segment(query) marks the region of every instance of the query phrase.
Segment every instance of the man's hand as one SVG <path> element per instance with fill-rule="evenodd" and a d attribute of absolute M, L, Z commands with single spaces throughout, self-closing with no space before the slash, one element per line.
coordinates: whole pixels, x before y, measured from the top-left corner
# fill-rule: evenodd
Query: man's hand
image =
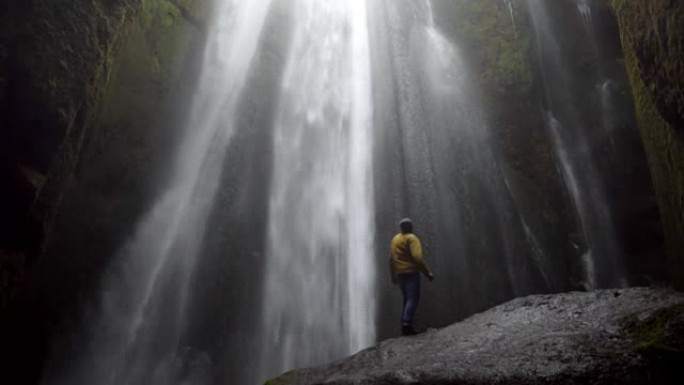
<path fill-rule="evenodd" d="M 434 279 L 434 274 L 431 272 L 430 271 L 427 275 L 427 278 L 431 283 Z"/>
<path fill-rule="evenodd" d="M 398 278 L 395 270 L 394 267 L 392 259 L 393 257 L 391 254 L 388 259 L 389 265 L 389 269 L 391 277 L 391 281 L 394 285 L 398 284 Z"/>

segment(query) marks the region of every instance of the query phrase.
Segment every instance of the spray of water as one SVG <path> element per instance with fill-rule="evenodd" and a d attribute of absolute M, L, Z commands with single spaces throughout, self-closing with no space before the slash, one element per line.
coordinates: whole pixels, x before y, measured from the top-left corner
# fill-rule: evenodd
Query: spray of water
<path fill-rule="evenodd" d="M 427 22 L 428 29 L 434 29 L 435 27 L 434 12 L 432 4 L 432 0 L 426 0 L 426 4 L 428 11 L 427 16 L 428 14 L 428 24 Z"/>
<path fill-rule="evenodd" d="M 619 250 L 610 208 L 596 161 L 592 153 L 593 143 L 588 124 L 579 113 L 577 102 L 572 100 L 573 84 L 566 60 L 562 56 L 554 28 L 543 0 L 527 0 L 535 31 L 538 51 L 544 83 L 547 107 L 547 126 L 555 148 L 557 161 L 574 204 L 586 247 L 582 257 L 585 270 L 585 281 L 587 288 L 593 289 L 597 287 L 618 286 L 624 282 L 622 269 L 618 262 Z M 581 11 L 589 11 L 588 2 L 579 2 Z M 552 86 L 552 81 L 559 86 Z"/>
<path fill-rule="evenodd" d="M 593 34 L 594 29 L 593 26 L 593 22 L 591 8 L 589 2 L 591 0 L 574 0 L 576 7 L 577 11 L 582 19 L 584 26 L 588 33 Z"/>
<path fill-rule="evenodd" d="M 394 91 L 399 122 L 387 128 L 399 139 L 391 145 L 400 146 L 406 193 L 406 202 L 402 208 L 422 227 L 419 234 L 427 246 L 429 258 L 435 269 L 451 275 L 463 286 L 463 302 L 478 301 L 474 292 L 481 292 L 484 296 L 515 295 L 529 292 L 530 281 L 525 263 L 526 255 L 516 252 L 522 232 L 491 146 L 491 135 L 479 94 L 473 83 L 466 57 L 458 45 L 443 34 L 435 23 L 436 4 L 425 0 L 426 17 L 414 23 L 396 9 L 393 1 L 385 2 L 387 19 L 392 37 L 389 42 L 393 74 Z M 475 271 L 478 267 L 474 259 L 479 258 L 491 258 L 493 267 L 509 279 L 498 278 L 496 284 L 486 280 L 471 280 L 463 271 Z M 487 242 L 470 242 L 468 236 L 485 237 Z M 471 214 L 478 219 L 468 221 Z M 477 213 L 471 212 L 476 207 Z"/>
<path fill-rule="evenodd" d="M 101 313 L 85 343 L 85 353 L 73 368 L 74 372 L 58 375 L 46 383 L 133 385 L 141 384 L 200 383 L 204 374 L 196 367 L 209 364 L 209 358 L 200 352 L 192 352 L 182 344 L 190 277 L 199 254 L 207 218 L 212 208 L 221 174 L 225 152 L 235 130 L 233 118 L 250 66 L 269 5 L 268 0 L 246 2 L 234 1 L 219 2 L 206 50 L 200 83 L 185 135 L 176 158 L 171 183 L 137 227 L 136 232 L 119 253 L 103 284 Z"/>
<path fill-rule="evenodd" d="M 370 81 L 370 58 L 365 0 L 334 1 L 296 0 L 297 19 L 289 61 L 284 77 L 274 140 L 274 177 L 269 214 L 267 254 L 263 309 L 263 346 L 261 372 L 262 379 L 293 367 L 318 364 L 342 357 L 372 344 L 375 339 L 374 321 L 375 313 L 373 238 L 373 189 L 371 169 L 372 134 L 370 124 L 372 111 Z"/>
<path fill-rule="evenodd" d="M 513 0 L 501 0 L 504 4 L 504 5 L 508 10 L 512 25 L 513 25 L 515 34 L 517 35 L 517 24 L 516 22 L 514 9 Z"/>

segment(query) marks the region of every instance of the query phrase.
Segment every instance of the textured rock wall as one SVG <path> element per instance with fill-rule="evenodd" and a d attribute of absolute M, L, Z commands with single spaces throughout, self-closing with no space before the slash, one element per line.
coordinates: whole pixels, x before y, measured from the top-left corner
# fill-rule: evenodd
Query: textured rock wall
<path fill-rule="evenodd" d="M 648 155 L 653 181 L 660 207 L 670 262 L 671 277 L 676 287 L 684 290 L 684 3 L 679 1 L 661 0 L 644 1 L 630 0 L 612 0 L 611 2 L 619 21 L 625 58 L 632 84 L 639 125 Z"/>
<path fill-rule="evenodd" d="M 107 83 L 115 55 L 128 32 L 132 21 L 139 15 L 142 5 L 141 0 L 120 0 L 103 3 L 98 1 L 58 1 L 5 1 L 1 7 L 0 48 L 0 114 L 2 120 L 0 174 L 7 187 L 1 190 L 0 203 L 3 214 L 0 220 L 0 254 L 8 256 L 0 269 L 6 277 L 20 281 L 25 265 L 31 264 L 40 251 L 61 198 L 64 186 L 78 159 L 84 139 L 95 115 L 97 103 Z M 8 303 L 12 287 L 3 283 L 3 303 Z"/>
<path fill-rule="evenodd" d="M 52 0 L 31 2 L 9 1 L 0 5 L 0 115 L 2 121 L 0 136 L 0 176 L 5 184 L 0 197 L 0 338 L 4 341 L 0 353 L 13 355 L 13 359 L 2 362 L 22 362 L 3 372 L 18 383 L 33 383 L 39 378 L 51 335 L 63 333 L 74 320 L 70 310 L 80 305 L 97 280 L 115 241 L 132 228 L 112 225 L 135 217 L 146 196 L 143 180 L 151 180 L 156 146 L 164 147 L 172 133 L 163 131 L 168 122 L 185 112 L 172 106 L 186 103 L 194 88 L 194 66 L 201 58 L 206 0 L 155 0 L 65 1 Z"/>
<path fill-rule="evenodd" d="M 14 1 L 4 2 L 0 7 L 0 114 L 2 121 L 0 136 L 0 176 L 7 186 L 0 193 L 0 206 L 3 214 L 0 219 L 0 270 L 6 273 L 0 283 L 2 303 L 6 304 L 11 296 L 12 286 L 8 282 L 21 279 L 22 273 L 45 250 L 51 229 L 68 183 L 83 153 L 84 144 L 92 137 L 104 107 L 102 101 L 112 89 L 112 74 L 114 69 L 123 65 L 120 52 L 125 43 L 128 48 L 129 63 L 136 59 L 138 65 L 128 69 L 136 71 L 143 84 L 153 83 L 164 86 L 173 54 L 178 47 L 178 35 L 170 32 L 180 19 L 197 30 L 202 28 L 202 17 L 198 10 L 204 0 L 156 0 L 68 1 L 59 0 L 30 2 Z M 140 106 L 155 111 L 153 102 Z M 128 39 L 132 30 L 136 30 L 132 44 Z M 142 41 L 144 34 L 151 43 Z"/>

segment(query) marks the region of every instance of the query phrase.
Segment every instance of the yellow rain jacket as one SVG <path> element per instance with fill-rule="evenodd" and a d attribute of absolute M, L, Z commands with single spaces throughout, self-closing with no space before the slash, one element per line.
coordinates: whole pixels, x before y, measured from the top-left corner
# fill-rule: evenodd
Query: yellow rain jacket
<path fill-rule="evenodd" d="M 418 237 L 412 233 L 399 233 L 392 238 L 390 250 L 390 265 L 393 276 L 397 274 L 416 272 L 420 272 L 427 276 L 431 273 L 425 262 L 422 251 L 421 243 Z"/>

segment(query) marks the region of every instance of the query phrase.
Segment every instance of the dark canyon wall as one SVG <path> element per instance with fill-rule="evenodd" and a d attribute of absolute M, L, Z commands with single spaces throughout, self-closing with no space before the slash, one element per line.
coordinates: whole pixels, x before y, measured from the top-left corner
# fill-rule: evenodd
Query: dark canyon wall
<path fill-rule="evenodd" d="M 113 58 L 127 35 L 132 21 L 141 12 L 141 1 L 118 1 L 105 4 L 82 1 L 45 1 L 31 2 L 9 1 L 2 4 L 2 25 L 0 35 L 0 96 L 2 112 L 2 179 L 9 188 L 2 188 L 2 268 L 12 280 L 20 280 L 25 267 L 32 264 L 43 249 L 45 237 L 59 205 L 65 184 L 77 162 L 84 139 L 95 117 L 97 103 L 105 88 L 113 65 Z M 13 284 L 3 283 L 3 304 L 8 302 Z"/>
<path fill-rule="evenodd" d="M 169 138 L 175 136 L 169 119 L 182 119 L 182 106 L 188 103 L 194 85 L 193 68 L 202 50 L 205 0 L 147 0 L 71 1 L 5 1 L 0 7 L 0 114 L 2 121 L 0 136 L 0 176 L 4 186 L 0 194 L 0 317 L 3 354 L 12 355 L 12 360 L 3 359 L 3 373 L 23 384 L 39 378 L 50 335 L 67 330 L 79 305 L 97 283 L 107 257 L 131 228 L 122 224 L 135 222 L 151 191 L 139 181 L 152 178 L 152 166 L 158 157 L 151 148 L 171 146 Z M 5 370 L 4 364 L 21 363 Z"/>
<path fill-rule="evenodd" d="M 673 283 L 680 289 L 684 289 L 684 3 L 679 1 L 657 0 L 650 1 L 624 0 L 611 0 L 612 5 L 619 20 L 626 65 L 629 70 L 640 129 L 646 147 L 654 185 L 657 195 L 664 227 L 670 264 L 670 272 Z"/>

